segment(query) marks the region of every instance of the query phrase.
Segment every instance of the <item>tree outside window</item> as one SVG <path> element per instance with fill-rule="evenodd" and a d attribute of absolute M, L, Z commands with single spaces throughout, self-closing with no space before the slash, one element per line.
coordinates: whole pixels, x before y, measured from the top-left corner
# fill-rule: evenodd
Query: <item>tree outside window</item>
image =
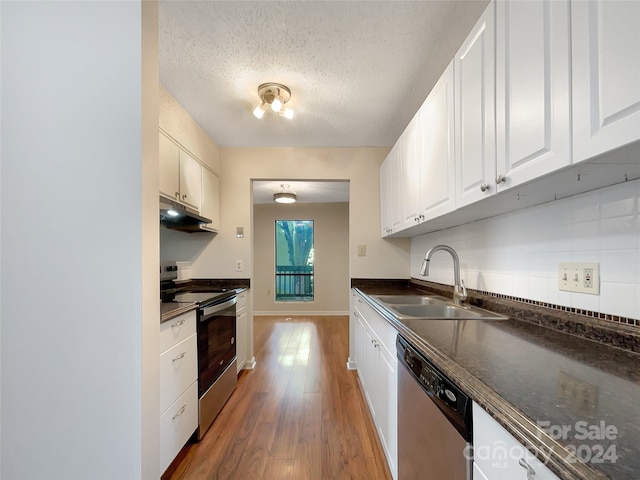
<path fill-rule="evenodd" d="M 314 265 L 314 222 L 310 220 L 277 220 L 275 225 L 276 267 L 276 301 L 312 301 L 314 297 L 313 281 Z"/>

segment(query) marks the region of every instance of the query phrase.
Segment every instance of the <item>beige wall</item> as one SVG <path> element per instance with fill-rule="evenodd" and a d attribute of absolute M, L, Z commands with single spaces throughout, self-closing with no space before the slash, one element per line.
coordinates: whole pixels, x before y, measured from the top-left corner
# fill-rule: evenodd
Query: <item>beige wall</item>
<path fill-rule="evenodd" d="M 349 307 L 349 203 L 304 204 L 283 205 L 271 204 L 255 205 L 253 212 L 254 224 L 253 249 L 254 253 L 252 289 L 255 313 L 323 313 L 347 314 Z M 275 268 L 275 220 L 314 220 L 314 302 L 274 302 Z"/>
<path fill-rule="evenodd" d="M 222 148 L 221 150 L 221 230 L 212 241 L 195 235 L 179 237 L 184 245 L 175 248 L 175 235 L 171 236 L 171 256 L 176 257 L 182 255 L 186 256 L 175 260 L 193 261 L 192 274 L 194 278 L 252 278 L 252 216 L 251 179 L 328 180 L 350 180 L 349 221 L 349 277 L 379 278 L 409 278 L 409 240 L 405 238 L 388 240 L 382 240 L 380 233 L 379 179 L 379 167 L 389 151 L 385 148 L 316 148 L 282 147 L 256 148 Z M 360 243 L 366 245 L 367 256 L 357 257 L 357 247 Z M 235 232 L 238 225 L 245 228 L 245 238 L 236 238 Z M 245 268 L 240 273 L 235 270 L 235 260 L 241 260 Z"/>

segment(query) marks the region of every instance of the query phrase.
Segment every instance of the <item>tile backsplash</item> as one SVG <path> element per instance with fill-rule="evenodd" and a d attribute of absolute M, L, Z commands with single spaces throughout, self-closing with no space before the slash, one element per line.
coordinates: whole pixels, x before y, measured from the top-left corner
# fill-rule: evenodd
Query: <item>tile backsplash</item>
<path fill-rule="evenodd" d="M 541 205 L 444 230 L 414 237 L 411 242 L 411 277 L 453 285 L 453 265 L 450 255 L 445 252 L 436 252 L 432 258 L 429 277 L 419 277 L 419 270 L 426 251 L 434 245 L 445 244 L 452 246 L 460 256 L 461 276 L 467 287 L 477 290 L 634 319 L 640 319 L 640 180 L 634 180 Z M 557 271 L 559 262 L 577 262 L 598 262 L 600 266 L 600 295 L 565 292 L 558 289 Z"/>

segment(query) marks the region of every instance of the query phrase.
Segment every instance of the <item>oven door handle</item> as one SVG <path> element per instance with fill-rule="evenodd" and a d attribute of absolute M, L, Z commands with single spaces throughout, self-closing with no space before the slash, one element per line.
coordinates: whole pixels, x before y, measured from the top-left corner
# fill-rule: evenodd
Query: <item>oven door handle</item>
<path fill-rule="evenodd" d="M 203 313 L 200 320 L 203 321 L 207 321 L 207 317 L 212 314 L 216 313 L 225 309 L 237 303 L 237 297 L 234 297 L 222 303 L 208 307 L 203 309 Z"/>

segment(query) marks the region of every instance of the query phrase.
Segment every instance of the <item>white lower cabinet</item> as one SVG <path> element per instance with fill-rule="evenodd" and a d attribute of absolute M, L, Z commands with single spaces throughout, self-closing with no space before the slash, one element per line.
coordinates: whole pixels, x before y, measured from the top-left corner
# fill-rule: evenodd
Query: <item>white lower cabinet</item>
<path fill-rule="evenodd" d="M 193 382 L 191 386 L 160 416 L 160 471 L 164 472 L 191 436 L 197 427 L 198 421 L 198 397 L 197 382 Z"/>
<path fill-rule="evenodd" d="M 474 451 L 473 480 L 558 480 L 558 477 L 554 474 L 495 420 L 481 407 L 474 402 L 473 407 L 473 441 Z"/>
<path fill-rule="evenodd" d="M 390 468 L 393 478 L 397 478 L 397 365 L 395 341 L 397 332 L 389 323 L 376 312 L 357 294 L 353 292 L 352 299 L 351 320 L 353 327 L 355 347 L 353 352 L 360 382 Z"/>
<path fill-rule="evenodd" d="M 238 373 L 244 368 L 249 359 L 248 356 L 249 349 L 248 342 L 249 338 L 248 317 L 248 291 L 246 290 L 238 294 L 237 298 L 236 313 L 236 343 L 237 371 Z"/>
<path fill-rule="evenodd" d="M 197 357 L 196 320 L 196 314 L 195 310 L 176 317 L 160 325 L 160 433 L 160 471 L 164 472 L 196 429 L 198 425 Z"/>

